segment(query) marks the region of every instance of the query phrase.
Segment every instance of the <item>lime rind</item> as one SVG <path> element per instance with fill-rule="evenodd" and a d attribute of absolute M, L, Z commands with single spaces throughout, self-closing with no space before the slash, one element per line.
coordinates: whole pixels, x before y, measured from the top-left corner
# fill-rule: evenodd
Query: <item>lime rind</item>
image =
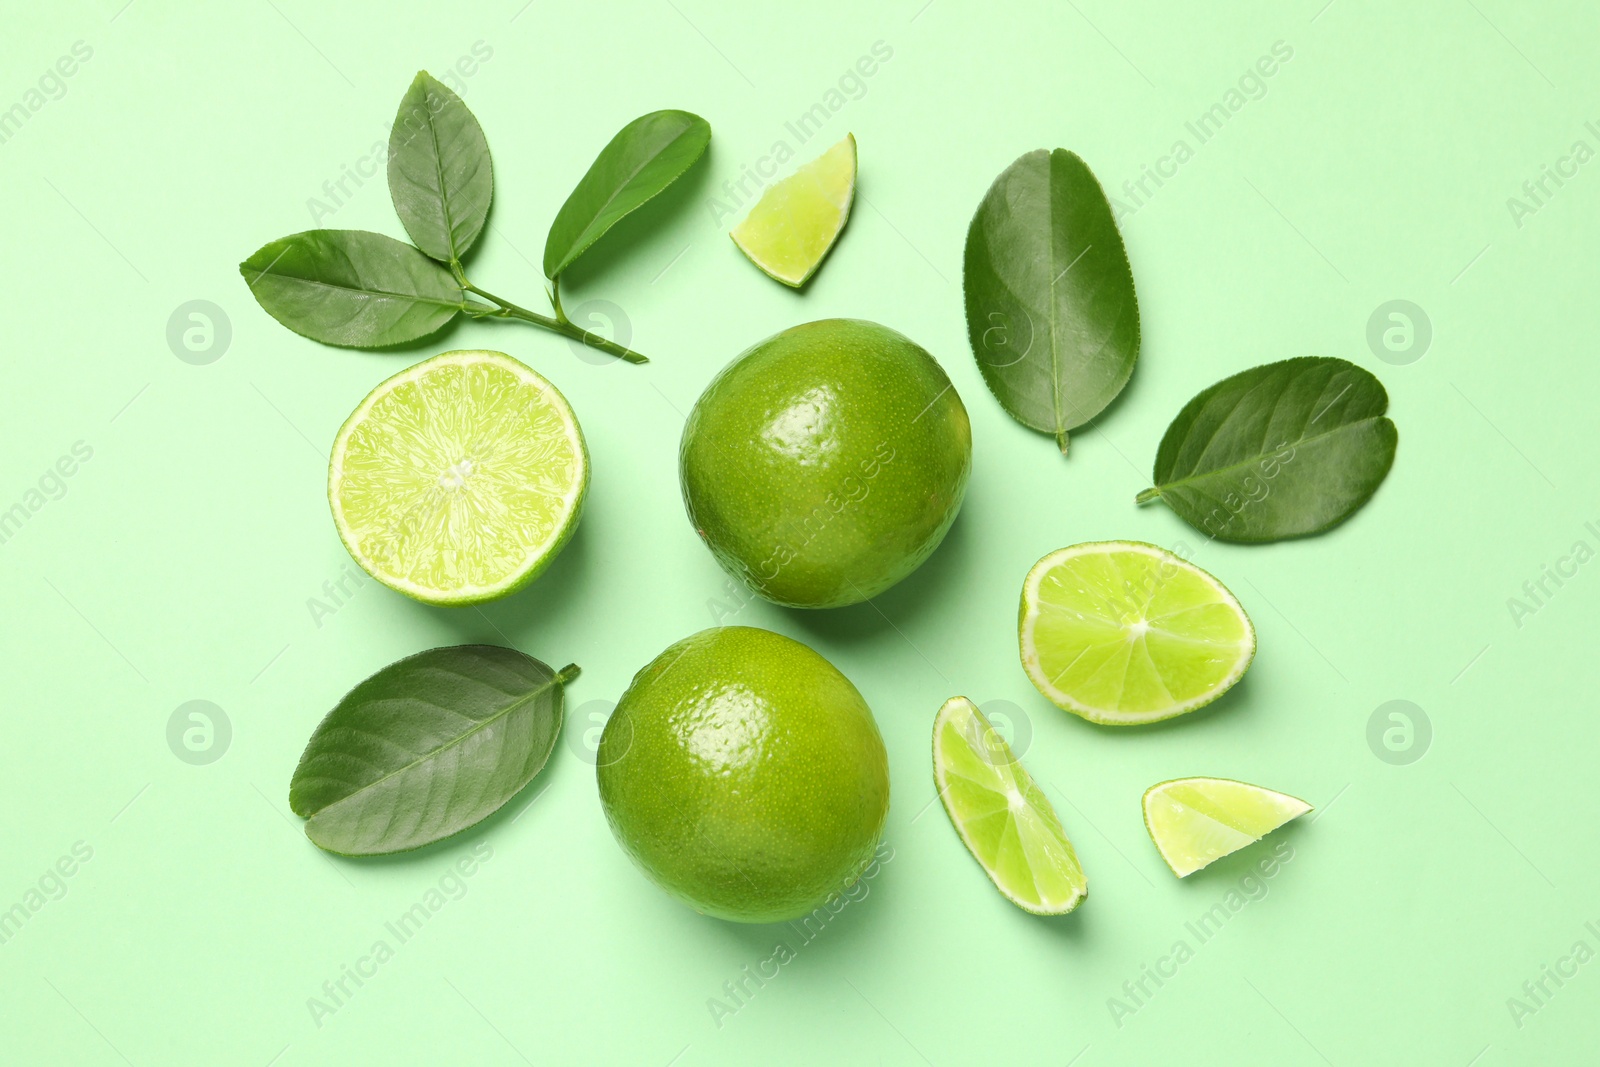
<path fill-rule="evenodd" d="M 338 534 L 356 562 L 381 583 L 421 601 L 442 606 L 464 606 L 496 599 L 526 586 L 550 564 L 574 532 L 587 490 L 590 463 L 581 430 L 567 401 L 549 381 L 508 355 L 492 351 L 463 350 L 443 353 L 396 374 L 372 390 L 338 430 L 329 462 L 328 496 Z"/>
<path fill-rule="evenodd" d="M 786 178 L 767 188 L 749 214 L 730 232 L 730 237 L 751 262 L 773 279 L 793 288 L 800 288 L 814 275 L 842 232 L 853 205 L 857 168 L 857 147 L 852 133 Z"/>
<path fill-rule="evenodd" d="M 1195 777 L 1159 782 L 1144 793 L 1142 804 L 1146 827 L 1160 855 L 1177 876 L 1181 879 L 1232 853 L 1248 846 L 1290 821 L 1313 810 L 1312 805 L 1296 797 L 1232 779 Z"/>
<path fill-rule="evenodd" d="M 1075 909 L 1087 895 L 1086 879 L 1073 848 L 1051 804 L 996 731 L 969 698 L 955 697 L 946 702 L 936 718 L 933 735 L 934 778 L 940 799 L 961 840 L 1002 895 L 1024 911 L 1040 915 L 1063 915 Z"/>
<path fill-rule="evenodd" d="M 1101 725 L 1136 725 L 1164 720 L 1204 707 L 1237 683 L 1252 662 L 1256 645 L 1254 627 L 1239 601 L 1213 575 L 1158 546 L 1136 541 L 1085 542 L 1052 552 L 1038 561 L 1025 579 L 1019 614 L 1019 645 L 1023 667 L 1038 690 L 1059 707 Z M 1040 644 L 1064 644 L 1067 648 L 1041 654 Z"/>

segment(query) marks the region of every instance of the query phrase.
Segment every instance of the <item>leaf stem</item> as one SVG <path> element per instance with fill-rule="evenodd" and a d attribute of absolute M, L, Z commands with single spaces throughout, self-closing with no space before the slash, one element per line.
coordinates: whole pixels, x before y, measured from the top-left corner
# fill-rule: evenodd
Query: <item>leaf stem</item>
<path fill-rule="evenodd" d="M 650 361 L 644 355 L 574 324 L 561 313 L 556 292 L 552 290 L 552 297 L 559 316 L 553 318 L 522 307 L 480 288 L 468 281 L 459 267 L 453 265 L 452 270 L 463 289 L 498 305 L 498 309 L 474 313 L 479 317 L 516 318 L 542 327 L 634 364 L 642 364 Z"/>
<path fill-rule="evenodd" d="M 1161 494 L 1159 487 L 1150 487 L 1136 495 L 1135 501 L 1136 505 L 1143 505 L 1159 498 Z"/>
<path fill-rule="evenodd" d="M 569 323 L 570 321 L 563 308 L 559 293 L 559 275 L 550 281 L 549 295 L 555 317 L 560 323 Z"/>
<path fill-rule="evenodd" d="M 556 673 L 554 680 L 557 683 L 563 685 L 569 684 L 578 677 L 581 672 L 580 667 L 574 663 L 566 666 Z"/>

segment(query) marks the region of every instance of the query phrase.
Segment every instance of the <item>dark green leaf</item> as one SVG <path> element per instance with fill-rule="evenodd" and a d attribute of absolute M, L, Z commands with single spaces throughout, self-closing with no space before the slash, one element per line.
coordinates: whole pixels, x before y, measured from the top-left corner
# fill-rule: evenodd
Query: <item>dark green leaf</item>
<path fill-rule="evenodd" d="M 260 305 L 285 327 L 321 343 L 372 348 L 411 341 L 435 332 L 466 306 L 462 290 L 448 270 L 405 243 L 367 231 L 312 230 L 266 244 L 239 266 Z"/>
<path fill-rule="evenodd" d="M 559 211 L 549 233 L 542 263 L 547 277 L 555 279 L 616 222 L 664 190 L 698 159 L 709 143 L 711 128 L 703 118 L 684 111 L 666 110 L 646 114 L 625 126 L 605 147 Z"/>
<path fill-rule="evenodd" d="M 458 263 L 480 234 L 486 221 L 493 190 L 491 155 L 481 126 L 459 96 L 425 72 L 419 72 L 402 100 L 389 141 L 388 180 L 393 204 L 409 236 L 424 253 L 441 262 Z"/>
<path fill-rule="evenodd" d="M 1090 169 L 1075 153 L 1037 150 L 1020 157 L 993 182 L 970 224 L 964 255 L 964 295 L 969 338 L 984 379 L 1005 410 L 1024 425 L 1053 435 L 1065 453 L 1068 433 L 1093 419 L 1121 392 L 1131 375 L 1141 345 L 1138 308 L 1130 265 L 1108 201 Z"/>
<path fill-rule="evenodd" d="M 1154 466 L 1155 486 L 1138 495 L 1141 503 L 1160 497 L 1189 524 L 1222 541 L 1261 542 L 1321 532 L 1348 517 L 1372 496 L 1393 465 L 1398 429 L 1385 415 L 1389 400 L 1381 382 L 1366 370 L 1338 358 L 1303 357 L 1256 367 L 1226 379 L 1202 391 L 1186 405 L 1164 434 Z"/>
<path fill-rule="evenodd" d="M 419 848 L 478 823 L 520 791 L 544 766 L 561 728 L 563 685 L 578 674 L 575 665 L 558 672 L 520 652 L 495 646 L 473 645 L 434 649 L 403 659 L 375 673 L 344 697 L 315 730 L 296 769 L 290 787 L 290 808 L 306 819 L 306 835 L 322 849 L 348 855 L 380 854 Z"/>

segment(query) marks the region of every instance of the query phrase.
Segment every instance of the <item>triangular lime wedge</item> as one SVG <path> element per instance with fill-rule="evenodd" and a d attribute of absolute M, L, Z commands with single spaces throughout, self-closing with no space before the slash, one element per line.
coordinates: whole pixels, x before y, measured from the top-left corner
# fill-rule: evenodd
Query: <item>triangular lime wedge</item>
<path fill-rule="evenodd" d="M 1168 866 L 1181 878 L 1255 842 L 1287 822 L 1312 810 L 1311 805 L 1297 798 L 1243 782 L 1218 778 L 1196 777 L 1161 782 L 1147 790 L 1143 798 L 1144 820 L 1152 839 Z"/>
<path fill-rule="evenodd" d="M 1238 600 L 1216 578 L 1163 548 L 1139 542 L 1111 541 L 1079 544 L 1053 552 L 1038 561 L 1025 580 L 1020 606 L 1019 635 L 1022 664 L 1036 687 L 1055 704 L 1093 722 L 1110 725 L 1140 724 L 1173 717 L 1209 704 L 1242 678 L 1255 653 L 1255 632 Z"/>
<path fill-rule="evenodd" d="M 955 696 L 944 704 L 935 721 L 933 745 L 935 783 L 941 800 L 962 841 L 1003 895 L 1019 907 L 1034 914 L 1055 915 L 1071 912 L 1087 896 L 1086 880 L 1074 850 L 1047 798 L 1013 755 L 1005 742 L 969 698 Z"/>
<path fill-rule="evenodd" d="M 857 171 L 856 141 L 849 134 L 841 141 L 789 177 L 769 187 L 747 217 L 730 234 L 736 244 L 756 266 L 775 279 L 792 287 L 800 287 L 813 275 L 843 229 L 852 205 Z"/>
<path fill-rule="evenodd" d="M 328 494 L 338 532 L 354 559 L 379 582 L 424 602 L 442 605 L 472 604 L 500 597 L 532 581 L 555 557 L 576 527 L 588 483 L 588 459 L 583 437 L 570 406 L 550 382 L 502 352 L 453 351 L 430 358 L 382 382 L 358 406 L 338 432 L 330 460 Z"/>

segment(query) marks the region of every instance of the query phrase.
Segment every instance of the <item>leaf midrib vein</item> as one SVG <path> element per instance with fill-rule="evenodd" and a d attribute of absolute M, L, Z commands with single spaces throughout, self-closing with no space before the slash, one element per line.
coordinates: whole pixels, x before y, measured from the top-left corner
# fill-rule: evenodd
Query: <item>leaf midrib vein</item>
<path fill-rule="evenodd" d="M 1271 453 L 1263 450 L 1241 461 L 1208 471 L 1192 474 L 1178 480 L 1157 484 L 1157 490 L 1163 492 L 1169 489 L 1184 487 L 1188 484 L 1221 475 L 1253 464 Z M 1281 448 L 1290 445 L 1298 449 L 1342 432 L 1347 429 L 1378 421 L 1387 417 L 1386 415 L 1375 415 L 1352 422 L 1344 423 L 1331 430 L 1308 437 L 1285 443 Z"/>
<path fill-rule="evenodd" d="M 438 191 L 441 213 L 443 217 L 446 240 L 452 261 L 459 261 L 461 251 L 457 249 L 450 204 L 450 194 L 446 188 L 441 149 L 435 117 L 430 111 L 427 117 L 430 140 L 433 146 L 433 159 L 435 172 L 438 180 Z"/>
<path fill-rule="evenodd" d="M 1049 320 L 1052 403 L 1056 434 L 1061 435 L 1068 431 L 1062 409 L 1061 392 L 1061 380 L 1062 372 L 1057 330 L 1057 311 L 1058 305 L 1055 286 L 1060 277 L 1056 274 L 1055 205 L 1054 188 L 1055 178 L 1054 153 L 1046 155 L 1046 197 L 1048 220 L 1047 231 L 1050 249 L 1049 266 L 1051 277 L 1047 292 L 1050 314 Z"/>
<path fill-rule="evenodd" d="M 343 797 L 328 804 L 306 817 L 311 818 L 371 791 L 390 779 L 409 771 L 449 750 L 458 746 L 487 727 L 503 719 L 553 687 L 557 679 L 553 676 L 521 698 L 514 700 L 503 709 L 491 716 L 478 722 L 476 726 L 441 746 L 421 755 L 416 759 L 364 785 Z M 449 671 L 471 681 L 480 681 L 458 671 Z"/>
<path fill-rule="evenodd" d="M 256 280 L 268 276 L 275 277 L 312 286 L 316 286 L 345 292 L 413 301 L 443 307 L 461 309 L 466 306 L 464 301 L 451 302 L 443 299 L 419 294 L 397 292 L 374 288 L 359 288 L 355 286 L 256 268 Z"/>
<path fill-rule="evenodd" d="M 672 136 L 662 147 L 642 160 L 601 204 L 571 244 L 569 252 L 561 257 L 568 265 L 599 238 L 617 219 L 596 229 L 601 219 L 645 169 L 679 142 L 693 127 L 693 123 L 689 123 Z M 664 191 L 665 186 L 643 200 L 631 210 L 635 210 Z M 557 273 L 565 269 L 564 265 Z"/>

